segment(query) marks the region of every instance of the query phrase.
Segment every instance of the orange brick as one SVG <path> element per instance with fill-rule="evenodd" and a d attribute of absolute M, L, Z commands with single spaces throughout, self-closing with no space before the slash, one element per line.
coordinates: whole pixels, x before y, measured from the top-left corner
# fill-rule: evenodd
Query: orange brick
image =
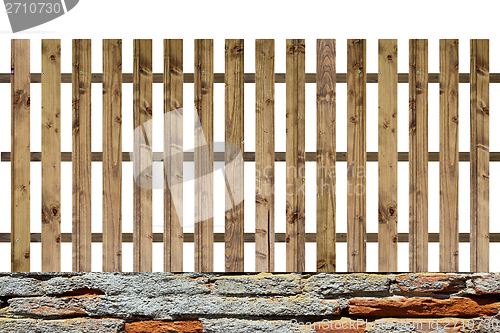
<path fill-rule="evenodd" d="M 199 333 L 203 332 L 203 327 L 200 321 L 191 320 L 189 321 L 177 321 L 173 322 L 153 321 L 142 321 L 130 323 L 125 324 L 125 331 L 128 333 Z"/>
<path fill-rule="evenodd" d="M 353 298 L 348 301 L 348 310 L 350 315 L 365 317 L 462 317 L 466 318 L 495 315 L 498 313 L 499 305 L 498 300 L 481 298 L 482 299 L 465 298 L 461 297 L 451 298 L 413 297 L 407 297 L 393 296 L 395 297 L 367 298 Z"/>

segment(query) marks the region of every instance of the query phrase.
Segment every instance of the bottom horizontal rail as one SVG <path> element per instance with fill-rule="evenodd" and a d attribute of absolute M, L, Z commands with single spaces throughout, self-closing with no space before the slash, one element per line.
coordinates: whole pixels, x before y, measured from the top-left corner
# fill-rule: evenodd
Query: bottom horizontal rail
<path fill-rule="evenodd" d="M 92 152 L 91 158 L 93 162 L 103 162 L 103 152 Z M 317 159 L 317 152 L 305 152 L 305 160 L 309 162 L 315 162 Z M 367 152 L 366 156 L 367 162 L 374 162 L 378 161 L 378 152 Z M 72 152 L 61 152 L 61 162 L 72 162 Z M 245 152 L 243 157 L 245 162 L 255 162 L 255 152 Z M 286 162 L 286 152 L 275 152 L 275 162 Z M 428 162 L 439 162 L 439 152 L 428 152 Z M 347 152 L 336 152 L 336 162 L 343 162 L 347 161 Z M 500 152 L 489 152 L 489 158 L 490 162 L 500 162 Z M 409 152 L 398 152 L 398 161 L 403 162 L 409 162 Z M 470 152 L 459 152 L 459 162 L 465 162 L 470 161 Z M 194 152 L 183 152 L 183 160 L 187 162 L 194 162 Z M 224 152 L 213 152 L 213 161 L 225 161 L 225 157 Z M 129 162 L 133 161 L 133 154 L 130 152 L 122 152 L 122 162 Z M 1 162 L 11 162 L 11 152 L 1 152 Z M 41 162 L 41 152 L 31 152 L 31 162 Z M 163 161 L 164 153 L 162 152 L 153 152 L 153 161 L 158 162 Z"/>
<path fill-rule="evenodd" d="M 11 233 L 0 233 L 0 243 L 11 242 Z M 470 241 L 470 233 L 459 233 L 459 242 L 466 243 Z M 72 242 L 72 233 L 61 233 L 61 242 Z M 122 242 L 133 242 L 133 233 L 122 233 Z M 336 242 L 347 242 L 347 233 L 336 233 Z M 367 242 L 378 242 L 378 233 L 367 233 Z M 408 233 L 398 233 L 398 242 L 407 243 L 409 239 Z M 245 233 L 244 241 L 250 243 L 255 242 L 255 233 Z M 34 243 L 41 242 L 41 233 L 31 233 L 31 239 L 30 241 Z M 98 243 L 102 242 L 102 233 L 92 233 L 92 242 Z M 194 242 L 194 233 L 184 233 L 184 242 L 189 243 Z M 500 241 L 500 233 L 490 233 L 490 242 L 495 243 Z M 224 242 L 224 233 L 214 233 L 214 242 Z M 306 242 L 316 242 L 316 233 L 306 233 Z M 439 233 L 429 233 L 429 242 L 439 242 Z M 153 242 L 163 242 L 163 233 L 154 233 L 153 238 Z M 276 242 L 281 243 L 285 242 L 285 233 L 276 233 Z"/>

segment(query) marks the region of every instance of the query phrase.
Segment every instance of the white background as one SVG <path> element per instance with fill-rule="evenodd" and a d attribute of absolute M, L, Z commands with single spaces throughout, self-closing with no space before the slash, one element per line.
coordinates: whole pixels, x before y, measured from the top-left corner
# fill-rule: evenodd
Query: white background
<path fill-rule="evenodd" d="M 123 38 L 123 73 L 132 73 L 132 43 L 134 38 L 153 38 L 153 69 L 156 74 L 163 70 L 163 38 L 180 38 L 184 40 L 184 73 L 192 73 L 194 38 L 214 38 L 215 73 L 224 72 L 224 38 L 245 38 L 245 72 L 254 72 L 255 38 L 275 38 L 277 73 L 285 73 L 285 38 L 306 38 L 306 73 L 316 72 L 316 38 L 335 38 L 337 42 L 337 72 L 346 73 L 346 39 L 351 38 L 367 38 L 367 73 L 378 72 L 378 38 L 397 38 L 399 45 L 398 66 L 401 73 L 408 72 L 408 38 L 429 38 L 429 72 L 439 72 L 439 38 L 460 38 L 460 73 L 469 72 L 469 39 L 474 38 L 490 38 L 490 73 L 500 73 L 500 40 L 498 36 L 498 13 L 496 1 L 343 1 L 247 1 L 110 1 L 82 0 L 73 10 L 53 21 L 21 33 L 11 34 L 7 14 L 0 12 L 0 73 L 10 73 L 10 39 L 15 38 L 31 39 L 31 72 L 41 73 L 41 38 L 58 38 L 62 39 L 62 72 L 71 73 L 71 38 L 92 38 L 92 72 L 102 72 L 102 38 Z M 369 162 L 367 166 L 367 232 L 377 232 L 378 180 L 377 163 Z M 439 232 L 439 163 L 429 162 L 429 232 Z M 31 232 L 41 232 L 41 163 L 31 163 Z M 102 232 L 102 168 L 100 163 L 92 163 L 92 232 Z M 2 214 L 0 233 L 10 233 L 10 163 L 2 162 L 0 166 L 0 210 Z M 92 84 L 92 151 L 102 151 L 102 84 Z M 500 163 L 490 163 L 490 218 L 491 232 L 500 232 L 500 205 L 496 204 L 500 198 Z M 377 84 L 368 84 L 367 103 L 367 151 L 377 151 Z M 398 204 L 399 232 L 408 232 L 408 163 L 400 162 L 398 166 L 399 200 Z M 439 151 L 439 109 L 438 84 L 429 84 L 429 151 Z M 32 84 L 31 89 L 31 151 L 41 151 L 41 115 L 40 84 Z M 308 162 L 306 168 L 306 232 L 315 232 L 316 213 L 315 164 Z M 500 151 L 500 132 L 495 130 L 500 122 L 500 84 L 491 84 L 490 89 L 490 151 Z M 306 84 L 306 151 L 315 151 L 316 142 L 315 84 Z M 399 84 L 398 151 L 408 151 L 408 84 Z M 62 167 L 62 232 L 71 232 L 71 162 L 63 162 Z M 460 232 L 469 232 L 469 163 L 460 162 Z M 123 232 L 132 232 L 132 163 L 123 163 Z M 276 163 L 276 232 L 285 232 L 285 163 Z M 346 232 L 346 163 L 337 163 L 337 232 Z M 245 232 L 254 232 L 254 164 L 245 163 Z M 0 145 L 1 152 L 10 151 L 10 84 L 0 84 L 0 107 L 3 117 Z M 71 151 L 71 84 L 62 84 L 62 151 Z M 132 151 L 132 84 L 123 84 L 123 151 Z M 254 151 L 254 84 L 245 84 L 245 151 Z M 276 84 L 276 151 L 285 151 L 285 84 Z M 337 151 L 346 151 L 346 84 L 337 84 Z M 460 151 L 469 151 L 469 84 L 460 84 Z M 184 89 L 184 148 L 191 148 L 193 143 L 193 84 L 185 84 Z M 215 83 L 215 141 L 224 141 L 224 85 Z M 155 190 L 153 196 L 154 232 L 163 232 L 163 191 Z M 162 117 L 162 84 L 155 84 L 153 92 L 153 118 Z M 193 187 L 188 184 L 184 191 L 184 219 L 193 219 Z M 10 243 L 0 243 L 0 271 L 10 271 Z M 439 243 L 430 243 L 429 248 L 429 271 L 439 270 Z M 224 232 L 224 202 L 216 199 L 215 232 Z M 367 271 L 377 271 L 377 243 L 368 243 Z M 154 151 L 162 151 L 162 121 L 154 121 L 153 145 Z M 31 243 L 31 271 L 40 271 L 40 243 Z M 71 243 L 62 243 L 62 271 L 71 271 Z M 123 271 L 132 271 L 132 243 L 123 243 Z M 398 271 L 408 271 L 408 243 L 400 243 Z M 460 243 L 460 271 L 469 271 L 469 243 Z M 307 243 L 306 248 L 306 271 L 315 271 L 315 243 Z M 93 246 L 92 269 L 98 271 L 102 270 L 102 246 L 96 242 Z M 224 271 L 224 244 L 215 243 L 215 271 Z M 245 271 L 254 271 L 254 243 L 245 244 Z M 285 271 L 285 244 L 280 242 L 276 247 L 276 271 Z M 193 243 L 184 246 L 184 271 L 193 271 Z M 346 243 L 337 243 L 338 271 L 346 271 Z M 154 243 L 153 270 L 162 271 L 162 243 Z M 491 244 L 490 271 L 500 271 L 500 263 L 496 258 L 500 244 Z M 217 198 L 224 198 L 223 184 L 216 183 Z"/>

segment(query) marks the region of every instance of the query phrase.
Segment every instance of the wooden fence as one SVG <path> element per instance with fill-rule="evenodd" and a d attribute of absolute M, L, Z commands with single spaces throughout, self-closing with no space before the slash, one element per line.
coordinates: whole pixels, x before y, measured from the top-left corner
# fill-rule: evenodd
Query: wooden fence
<path fill-rule="evenodd" d="M 336 271 L 336 242 L 347 242 L 347 271 L 366 271 L 366 242 L 379 242 L 379 271 L 397 271 L 398 242 L 410 242 L 409 271 L 428 271 L 428 242 L 440 242 L 440 271 L 458 271 L 459 242 L 470 242 L 471 271 L 489 271 L 489 242 L 500 242 L 500 234 L 489 234 L 489 161 L 500 161 L 500 153 L 489 153 L 489 83 L 500 83 L 500 74 L 489 74 L 489 40 L 470 40 L 470 73 L 458 73 L 459 40 L 440 40 L 440 73 L 428 73 L 428 40 L 409 40 L 409 73 L 397 73 L 398 40 L 379 40 L 379 73 L 366 73 L 366 40 L 352 39 L 347 41 L 347 73 L 336 73 L 336 43 L 334 39 L 317 40 L 317 73 L 305 73 L 305 40 L 289 39 L 286 43 L 286 68 L 286 73 L 275 73 L 275 40 L 255 40 L 255 74 L 244 73 L 244 41 L 238 38 L 225 41 L 225 73 L 214 73 L 213 40 L 195 40 L 195 70 L 193 74 L 183 73 L 183 40 L 164 40 L 164 73 L 152 73 L 152 40 L 134 40 L 133 73 L 122 73 L 122 40 L 103 40 L 103 73 L 91 73 L 91 40 L 73 40 L 73 73 L 61 73 L 61 40 L 42 40 L 42 73 L 30 73 L 30 40 L 12 40 L 12 72 L 0 75 L 0 83 L 11 83 L 12 152 L 2 152 L 1 161 L 11 162 L 12 229 L 10 234 L 0 234 L 0 241 L 12 243 L 12 271 L 30 271 L 30 242 L 41 242 L 43 271 L 59 271 L 61 267 L 61 242 L 73 242 L 73 271 L 91 271 L 91 242 L 103 242 L 103 271 L 122 271 L 122 242 L 134 242 L 133 265 L 135 271 L 152 271 L 152 242 L 164 242 L 164 270 L 183 271 L 183 242 L 195 242 L 195 271 L 213 271 L 214 242 L 225 242 L 225 266 L 227 271 L 244 271 L 244 242 L 255 242 L 256 271 L 273 271 L 275 266 L 275 242 L 286 242 L 286 270 L 298 272 L 305 271 L 305 242 L 317 242 L 317 271 Z M 255 233 L 244 233 L 244 202 L 237 203 L 231 195 L 226 195 L 225 234 L 214 233 L 213 220 L 214 198 L 211 194 L 212 181 L 198 180 L 213 170 L 213 161 L 234 162 L 236 154 L 244 151 L 244 83 L 255 83 L 255 92 L 256 152 L 244 152 L 244 161 L 256 162 L 255 219 Z M 150 131 L 153 83 L 164 83 L 164 110 L 154 112 L 176 112 L 175 121 L 165 122 L 164 152 L 151 152 L 151 141 L 142 142 L 134 135 L 134 152 L 145 151 L 138 160 L 122 150 L 122 83 L 133 83 L 134 128 Z M 164 192 L 164 233 L 152 233 L 152 188 L 134 183 L 134 234 L 122 233 L 122 163 L 133 161 L 135 171 L 141 172 L 146 184 L 152 180 L 148 164 L 164 160 L 166 171 L 176 175 Z M 286 234 L 275 233 L 275 192 L 262 189 L 274 188 L 275 161 L 286 161 L 287 170 L 301 170 L 307 161 L 317 161 L 317 234 L 305 233 L 305 193 L 299 190 L 306 180 L 293 172 L 287 172 L 286 209 Z M 357 173 L 370 161 L 379 161 L 379 233 L 373 234 L 366 232 L 366 192 L 357 193 L 356 189 L 366 185 L 366 177 Z M 193 234 L 182 232 L 182 202 L 174 202 L 174 197 L 182 197 L 183 160 L 195 161 L 195 216 L 200 217 Z M 225 140 L 229 145 L 224 154 L 200 149 L 203 142 L 214 142 L 214 83 L 225 83 Z M 196 147 L 194 153 L 183 152 L 182 115 L 184 83 L 194 83 L 194 102 L 199 124 L 195 125 Z M 440 161 L 440 234 L 428 234 L 428 161 Z M 470 160 L 470 234 L 458 234 L 458 164 Z M 458 151 L 458 84 L 470 82 L 471 153 Z M 91 162 L 103 163 L 103 234 L 91 234 Z M 366 152 L 366 83 L 378 83 L 378 98 L 379 152 Z M 61 232 L 61 166 L 65 160 L 73 163 L 73 229 L 70 235 Z M 397 161 L 409 161 L 409 234 L 398 234 Z M 41 234 L 30 233 L 30 162 L 42 162 L 42 195 Z M 103 152 L 91 152 L 91 83 L 103 83 Z M 317 152 L 305 152 L 305 83 L 317 83 Z M 428 152 L 428 83 L 438 83 L 440 88 L 440 152 Z M 30 83 L 42 85 L 42 152 L 30 152 Z M 274 117 L 275 83 L 286 83 L 286 152 L 275 152 Z M 409 83 L 409 152 L 398 152 L 397 106 L 398 83 Z M 72 152 L 61 152 L 61 83 L 72 83 Z M 336 83 L 347 83 L 347 111 L 347 135 L 347 152 L 336 152 Z M 334 169 L 337 162 L 347 162 L 347 207 L 336 207 L 336 183 Z M 225 176 L 234 179 L 236 191 L 243 191 L 244 164 L 240 163 Z M 347 209 L 347 234 L 336 233 L 336 209 Z"/>

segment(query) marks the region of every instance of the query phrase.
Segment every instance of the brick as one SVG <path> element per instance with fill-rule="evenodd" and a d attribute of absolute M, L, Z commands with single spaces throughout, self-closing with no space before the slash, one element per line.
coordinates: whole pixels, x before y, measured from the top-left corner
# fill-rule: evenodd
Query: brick
<path fill-rule="evenodd" d="M 203 333 L 203 327 L 200 321 L 194 320 L 188 320 L 186 321 L 165 322 L 163 321 L 141 321 L 130 323 L 125 324 L 125 332 L 130 333 Z"/>
<path fill-rule="evenodd" d="M 267 273 L 256 274 L 258 275 L 236 276 L 223 276 L 216 278 L 212 289 L 213 293 L 220 295 L 232 296 L 261 295 L 295 295 L 301 293 L 300 278 L 301 277 L 294 274 L 282 275 L 278 275 Z"/>
<path fill-rule="evenodd" d="M 459 297 L 449 298 L 415 297 L 407 297 L 393 296 L 395 297 L 377 298 L 353 298 L 348 301 L 348 311 L 350 315 L 365 317 L 463 317 L 465 318 L 496 315 L 498 313 L 499 305 L 498 300 L 490 299 L 476 299 Z"/>
<path fill-rule="evenodd" d="M 473 278 L 473 282 L 474 288 L 475 293 L 481 295 L 481 294 L 492 295 L 500 294 L 500 274 L 496 273 L 490 273 L 486 274 L 474 274 Z"/>
<path fill-rule="evenodd" d="M 370 274 L 333 274 L 321 273 L 312 276 L 312 277 L 304 281 L 304 292 L 316 294 L 323 297 L 328 296 L 359 293 L 388 293 L 389 289 L 390 281 L 388 277 L 384 275 Z"/>
<path fill-rule="evenodd" d="M 74 333 L 113 333 L 124 332 L 124 321 L 117 319 L 102 319 L 80 318 L 76 318 L 61 320 L 22 319 L 0 318 L 0 333 L 31 333 L 35 332 L 40 333 L 53 333 L 57 332 Z"/>
<path fill-rule="evenodd" d="M 401 274 L 396 276 L 396 283 L 402 293 L 455 293 L 467 287 L 466 286 L 467 276 L 455 274 Z"/>

